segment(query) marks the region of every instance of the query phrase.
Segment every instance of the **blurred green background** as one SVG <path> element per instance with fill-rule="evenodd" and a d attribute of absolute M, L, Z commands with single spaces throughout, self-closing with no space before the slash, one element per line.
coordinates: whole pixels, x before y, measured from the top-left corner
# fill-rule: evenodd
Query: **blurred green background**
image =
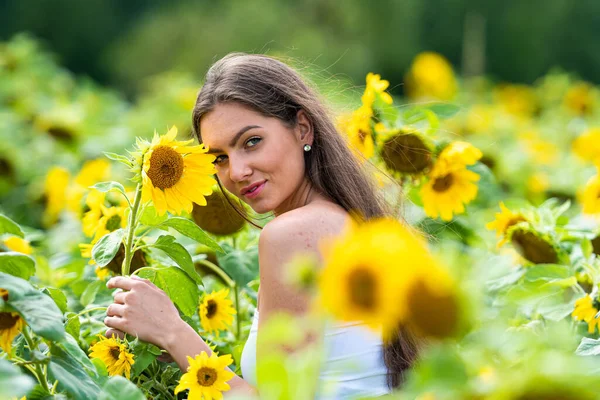
<path fill-rule="evenodd" d="M 367 71 L 376 71 L 393 83 L 399 83 L 415 55 L 424 50 L 436 51 L 447 57 L 457 70 L 465 74 L 485 73 L 496 80 L 531 83 L 554 67 L 578 74 L 587 81 L 600 82 L 600 53 L 596 50 L 600 37 L 600 2 L 596 0 L 385 0 L 370 1 L 350 0 L 341 1 L 327 0 L 200 0 L 196 1 L 152 0 L 1 0 L 0 5 L 0 40 L 7 40 L 17 33 L 25 31 L 42 40 L 47 49 L 59 57 L 58 62 L 77 74 L 87 75 L 100 83 L 116 87 L 131 96 L 137 93 L 144 78 L 168 70 L 182 70 L 200 77 L 212 61 L 231 51 L 247 51 L 294 57 L 306 64 L 333 74 L 342 74 L 361 84 Z M 402 94 L 402 84 L 391 88 L 392 93 Z"/>

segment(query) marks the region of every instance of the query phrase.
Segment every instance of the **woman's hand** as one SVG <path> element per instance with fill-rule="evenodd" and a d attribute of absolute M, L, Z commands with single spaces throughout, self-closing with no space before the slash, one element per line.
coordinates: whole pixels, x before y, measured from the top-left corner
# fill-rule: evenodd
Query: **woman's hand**
<path fill-rule="evenodd" d="M 106 335 L 110 337 L 113 333 L 118 335 L 119 331 L 127 333 L 140 339 L 154 344 L 164 349 L 177 331 L 182 321 L 174 304 L 166 294 L 148 280 L 133 276 L 132 278 L 116 277 L 109 280 L 107 284 L 107 288 L 118 288 L 124 290 L 114 292 L 114 303 L 108 307 L 104 323 L 110 328 Z"/>

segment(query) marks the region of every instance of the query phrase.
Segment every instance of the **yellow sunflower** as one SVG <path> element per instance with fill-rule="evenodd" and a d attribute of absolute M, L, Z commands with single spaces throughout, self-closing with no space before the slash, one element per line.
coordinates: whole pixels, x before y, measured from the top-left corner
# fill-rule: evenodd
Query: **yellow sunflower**
<path fill-rule="evenodd" d="M 577 156 L 586 161 L 593 162 L 600 160 L 600 128 L 591 128 L 576 138 L 572 146 L 574 152 Z"/>
<path fill-rule="evenodd" d="M 12 343 L 15 337 L 21 332 L 25 325 L 25 322 L 17 312 L 0 312 L 0 348 L 10 354 L 12 347 Z M 9 294 L 6 289 L 0 288 L 0 297 L 2 297 L 4 301 L 8 301 Z"/>
<path fill-rule="evenodd" d="M 476 183 L 480 178 L 479 175 L 460 166 L 447 166 L 438 162 L 430 174 L 428 182 L 424 184 L 420 191 L 420 196 L 424 206 L 424 210 L 427 216 L 434 218 L 440 217 L 443 221 L 451 221 L 454 214 L 462 214 L 465 210 L 465 205 L 469 203 L 476 198 L 478 191 L 478 187 Z"/>
<path fill-rule="evenodd" d="M 193 203 L 203 206 L 207 203 L 205 197 L 212 193 L 212 187 L 217 182 L 211 177 L 216 171 L 213 163 L 215 155 L 204 154 L 209 150 L 202 144 L 195 146 L 188 145 L 194 140 L 176 141 L 177 128 L 173 126 L 163 137 L 155 133 L 154 137 L 151 143 L 140 141 L 138 145 L 142 151 L 135 156 L 139 159 L 143 157 L 142 176 L 142 198 L 144 202 L 152 200 L 159 215 L 163 215 L 168 211 L 179 215 L 184 211 L 191 213 L 193 208 Z"/>
<path fill-rule="evenodd" d="M 583 210 L 585 214 L 600 214 L 600 175 L 595 175 L 589 179 L 583 190 L 582 200 Z"/>
<path fill-rule="evenodd" d="M 588 325 L 588 333 L 593 334 L 600 322 L 600 318 L 597 318 L 598 310 L 597 303 L 588 295 L 581 298 L 576 301 L 574 306 L 574 310 L 571 315 L 574 319 L 586 322 Z"/>
<path fill-rule="evenodd" d="M 398 174 L 403 174 L 418 175 L 430 167 L 432 163 L 433 156 L 430 144 L 417 130 L 404 129 L 382 132 L 381 128 L 376 126 L 377 131 L 382 133 L 381 157 L 388 169 Z"/>
<path fill-rule="evenodd" d="M 236 312 L 232 302 L 227 298 L 229 291 L 228 289 L 223 289 L 216 292 L 212 292 L 211 294 L 205 294 L 199 309 L 200 322 L 204 331 L 211 332 L 225 329 L 233 323 L 234 316 Z"/>
<path fill-rule="evenodd" d="M 507 229 L 507 238 L 512 244 L 519 254 L 526 260 L 534 264 L 555 264 L 559 262 L 559 254 L 555 246 L 550 238 L 536 231 L 524 223 L 518 223 Z"/>
<path fill-rule="evenodd" d="M 371 126 L 372 110 L 369 106 L 362 105 L 349 116 L 343 116 L 339 119 L 338 126 L 341 132 L 342 132 L 347 136 L 351 149 L 356 152 L 357 155 L 361 155 L 368 159 L 374 155 L 374 143 Z"/>
<path fill-rule="evenodd" d="M 52 167 L 48 172 L 45 179 L 44 192 L 45 202 L 46 206 L 43 217 L 43 222 L 44 226 L 48 227 L 56 223 L 60 214 L 64 209 L 66 205 L 66 192 L 69 182 L 70 176 L 68 171 L 61 167 Z"/>
<path fill-rule="evenodd" d="M 99 182 L 106 181 L 110 178 L 110 162 L 105 159 L 97 159 L 87 161 L 84 163 L 80 171 L 75 177 L 73 183 L 67 188 L 67 204 L 69 209 L 77 215 L 80 215 L 82 211 L 82 200 L 85 193 L 89 190 L 88 188 Z"/>
<path fill-rule="evenodd" d="M 29 255 L 32 254 L 33 250 L 28 241 L 19 237 L 15 236 L 11 236 L 3 240 L 3 243 L 9 250 Z"/>
<path fill-rule="evenodd" d="M 236 375 L 227 368 L 233 361 L 231 355 L 218 356 L 213 352 L 210 357 L 203 351 L 194 358 L 187 357 L 189 364 L 187 371 L 181 378 L 177 386 L 174 391 L 175 396 L 182 391 L 189 389 L 188 400 L 219 400 L 223 398 L 222 392 L 230 390 L 230 386 L 227 382 Z"/>
<path fill-rule="evenodd" d="M 207 203 L 205 206 L 194 205 L 192 213 L 192 217 L 196 224 L 205 231 L 220 236 L 224 236 L 231 235 L 241 230 L 245 225 L 245 219 L 240 216 L 228 202 L 224 193 L 217 189 L 213 191 L 212 195 L 206 197 Z"/>
<path fill-rule="evenodd" d="M 525 85 L 505 84 L 501 84 L 495 90 L 495 99 L 506 112 L 517 117 L 528 118 L 533 115 L 537 108 L 537 102 L 534 91 L 531 87 Z"/>
<path fill-rule="evenodd" d="M 482 152 L 470 143 L 462 141 L 454 141 L 445 147 L 440 154 L 437 161 L 437 164 L 442 163 L 446 165 L 459 165 L 466 166 L 475 164 L 478 160 L 482 158 Z"/>
<path fill-rule="evenodd" d="M 90 351 L 89 356 L 92 358 L 99 358 L 104 362 L 107 368 L 108 374 L 112 376 L 117 375 L 122 375 L 129 379 L 130 379 L 131 368 L 134 363 L 134 355 L 129 352 L 128 349 L 127 344 L 113 336 L 112 338 L 107 338 L 99 335 L 100 340 L 90 347 Z"/>
<path fill-rule="evenodd" d="M 499 248 L 507 242 L 506 233 L 509 228 L 518 223 L 527 220 L 521 213 L 517 213 L 513 212 L 505 206 L 503 202 L 500 202 L 500 206 L 501 212 L 495 214 L 495 220 L 485 225 L 488 230 L 495 230 L 497 238 L 502 238 L 498 244 Z"/>
<path fill-rule="evenodd" d="M 427 270 L 429 266 L 436 264 L 425 248 L 424 243 L 398 221 L 390 219 L 379 219 L 360 224 L 351 224 L 342 235 L 323 244 L 324 265 L 319 278 L 320 306 L 341 321 L 361 321 L 374 329 L 383 329 L 383 332 L 391 332 L 408 313 L 406 300 L 404 296 L 407 292 L 407 286 L 418 269 Z"/>
<path fill-rule="evenodd" d="M 569 88 L 564 98 L 563 103 L 566 108 L 576 115 L 585 115 L 593 112 L 596 104 L 596 99 L 594 93 L 594 89 L 592 85 L 586 82 L 578 82 Z"/>
<path fill-rule="evenodd" d="M 377 95 L 387 104 L 392 104 L 393 100 L 390 94 L 386 93 L 385 91 L 389 86 L 389 81 L 385 80 L 382 80 L 379 74 L 370 73 L 367 74 L 366 81 L 366 86 L 365 90 L 361 99 L 363 104 L 368 107 L 372 107 Z"/>
<path fill-rule="evenodd" d="M 432 98 L 442 100 L 450 100 L 456 95 L 457 89 L 457 82 L 452 68 L 447 59 L 437 53 L 431 52 L 423 52 L 416 56 L 405 78 L 407 92 L 410 98 Z"/>

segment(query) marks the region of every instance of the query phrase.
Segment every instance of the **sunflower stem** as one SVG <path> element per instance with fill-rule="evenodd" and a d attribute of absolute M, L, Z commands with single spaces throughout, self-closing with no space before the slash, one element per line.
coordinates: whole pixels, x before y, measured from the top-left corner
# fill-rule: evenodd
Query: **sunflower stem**
<path fill-rule="evenodd" d="M 137 218 L 138 210 L 140 206 L 141 199 L 142 185 L 138 184 L 136 188 L 134 203 L 130 212 L 127 230 L 127 237 L 125 245 L 125 257 L 122 266 L 122 276 L 128 276 L 130 270 L 131 262 L 133 255 L 133 243 L 134 235 L 137 223 Z"/>
<path fill-rule="evenodd" d="M 225 284 L 231 288 L 235 288 L 236 284 L 228 275 L 225 271 L 224 271 L 218 266 L 211 262 L 207 260 L 198 260 L 197 263 L 203 265 L 207 267 L 221 278 L 225 283 Z"/>
<path fill-rule="evenodd" d="M 236 283 L 233 287 L 235 304 L 236 314 L 236 339 L 240 341 L 241 331 L 240 311 L 239 300 L 239 289 L 237 284 Z"/>
<path fill-rule="evenodd" d="M 35 374 L 39 382 L 46 392 L 50 393 L 50 391 L 47 380 L 46 375 L 42 367 L 41 363 L 35 363 L 36 374 Z M 37 348 L 33 339 L 29 333 L 27 327 L 21 331 L 26 341 L 31 352 L 33 353 Z"/>
<path fill-rule="evenodd" d="M 91 312 L 100 310 L 104 311 L 108 308 L 107 307 L 99 306 L 100 307 L 95 307 L 83 310 L 74 317 L 79 317 L 83 315 Z"/>

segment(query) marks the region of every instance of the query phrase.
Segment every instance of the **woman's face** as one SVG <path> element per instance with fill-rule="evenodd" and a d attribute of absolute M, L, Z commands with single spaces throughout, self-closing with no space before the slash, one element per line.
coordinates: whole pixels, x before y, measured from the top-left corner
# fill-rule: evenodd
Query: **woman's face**
<path fill-rule="evenodd" d="M 209 153 L 216 155 L 215 165 L 218 177 L 227 190 L 247 203 L 255 212 L 262 213 L 273 211 L 279 214 L 297 206 L 299 189 L 305 180 L 305 165 L 303 153 L 303 145 L 312 143 L 312 128 L 303 110 L 298 113 L 298 122 L 295 128 L 290 128 L 277 118 L 267 117 L 239 103 L 223 103 L 218 105 L 201 119 L 200 128 L 203 143 L 209 147 Z"/>

